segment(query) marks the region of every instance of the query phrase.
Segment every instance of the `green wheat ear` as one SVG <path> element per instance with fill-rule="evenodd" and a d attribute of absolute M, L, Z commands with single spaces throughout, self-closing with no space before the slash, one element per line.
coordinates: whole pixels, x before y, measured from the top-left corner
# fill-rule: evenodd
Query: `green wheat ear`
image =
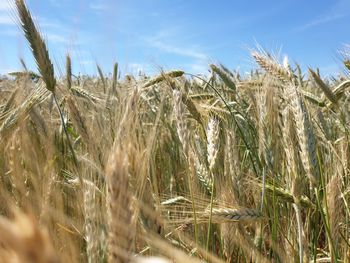
<path fill-rule="evenodd" d="M 54 74 L 54 68 L 49 57 L 49 54 L 44 41 L 36 27 L 34 22 L 28 9 L 27 8 L 24 0 L 16 0 L 16 5 L 22 29 L 23 29 L 25 36 L 29 43 L 35 59 L 40 74 L 46 85 L 46 87 L 49 91 L 54 92 L 56 84 L 56 80 Z"/>

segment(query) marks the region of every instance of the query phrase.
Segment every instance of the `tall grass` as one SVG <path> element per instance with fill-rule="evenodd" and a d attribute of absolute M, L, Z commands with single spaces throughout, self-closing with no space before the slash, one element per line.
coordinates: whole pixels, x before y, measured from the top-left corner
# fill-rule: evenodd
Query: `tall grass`
<path fill-rule="evenodd" d="M 331 79 L 323 78 L 311 68 L 306 79 L 299 66 L 280 62 L 266 51 L 253 51 L 252 56 L 260 67 L 249 75 L 243 77 L 221 65 L 210 65 L 211 75 L 204 77 L 193 76 L 180 70 L 163 72 L 152 78 L 118 78 L 118 63 L 114 66 L 112 78 L 107 78 L 98 65 L 99 81 L 89 76 L 72 79 L 72 62 L 68 54 L 66 62 L 67 77 L 57 80 L 44 42 L 32 19 L 24 1 L 17 0 L 16 4 L 24 31 L 38 65 L 39 81 L 33 81 L 28 74 L 15 74 L 17 80 L 4 80 L 0 82 L 0 240 L 0 262 L 275 262 L 350 262 L 349 215 L 349 165 L 350 161 L 349 136 L 349 80 L 346 75 Z M 50 111 L 50 97 L 54 94 L 59 111 Z M 344 66 L 348 69 L 349 59 L 344 57 Z"/>

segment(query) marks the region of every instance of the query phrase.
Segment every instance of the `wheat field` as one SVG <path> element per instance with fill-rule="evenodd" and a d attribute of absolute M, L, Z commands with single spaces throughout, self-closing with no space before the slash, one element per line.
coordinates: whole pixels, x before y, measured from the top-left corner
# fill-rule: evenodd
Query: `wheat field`
<path fill-rule="evenodd" d="M 110 77 L 97 66 L 98 77 L 72 75 L 72 61 L 67 53 L 65 77 L 57 78 L 45 43 L 24 1 L 16 0 L 15 4 L 23 31 L 37 64 L 37 74 L 28 69 L 22 60 L 23 70 L 0 80 L 0 262 L 266 262 L 350 262 L 350 212 L 348 204 L 350 200 L 350 122 L 350 63 L 345 51 L 343 56 L 344 72 L 335 78 L 323 78 L 316 68 L 303 72 L 298 64 L 292 65 L 285 59 L 281 64 L 278 58 L 260 48 L 253 50 L 250 55 L 258 65 L 250 74 L 243 76 L 220 65 L 208 65 L 210 74 L 198 76 L 180 70 L 162 71 L 156 76 L 120 76 L 117 62 Z"/>

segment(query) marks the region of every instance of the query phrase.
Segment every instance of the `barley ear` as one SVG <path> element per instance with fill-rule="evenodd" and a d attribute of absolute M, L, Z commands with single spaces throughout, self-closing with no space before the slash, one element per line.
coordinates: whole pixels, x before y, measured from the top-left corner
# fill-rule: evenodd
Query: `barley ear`
<path fill-rule="evenodd" d="M 37 66 L 42 78 L 46 84 L 46 88 L 53 93 L 56 85 L 56 80 L 54 74 L 54 68 L 49 57 L 49 54 L 44 41 L 36 27 L 34 22 L 28 9 L 27 8 L 24 0 L 16 0 L 16 6 L 21 24 L 21 26 L 27 39 L 29 43 L 35 59 Z"/>

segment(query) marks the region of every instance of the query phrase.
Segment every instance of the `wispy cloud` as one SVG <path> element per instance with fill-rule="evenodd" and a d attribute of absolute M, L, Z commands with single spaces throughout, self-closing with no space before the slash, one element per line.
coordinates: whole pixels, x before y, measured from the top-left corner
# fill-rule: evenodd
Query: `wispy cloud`
<path fill-rule="evenodd" d="M 149 46 L 159 49 L 161 51 L 172 54 L 179 55 L 185 57 L 197 59 L 202 60 L 207 60 L 208 58 L 206 54 L 200 51 L 198 47 L 196 47 L 189 45 L 185 47 L 179 44 L 175 44 L 175 39 L 179 39 L 180 34 L 176 34 L 174 29 L 173 32 L 167 31 L 168 32 L 161 31 L 157 34 L 154 36 L 149 37 L 145 37 L 144 39 Z M 171 41 L 173 44 L 168 43 Z"/>
<path fill-rule="evenodd" d="M 108 6 L 108 5 L 100 3 L 91 3 L 90 5 L 89 3 L 89 8 L 93 10 L 98 12 L 107 11 L 109 7 Z"/>
<path fill-rule="evenodd" d="M 58 0 L 49 0 L 51 4 L 55 6 L 56 7 L 62 7 L 62 3 Z"/>
<path fill-rule="evenodd" d="M 5 29 L 7 30 L 2 30 L 0 31 L 0 35 L 4 36 L 13 37 L 17 37 L 22 34 L 21 33 L 21 32 L 16 30 L 10 29 Z"/>
<path fill-rule="evenodd" d="M 166 54 L 165 53 L 169 54 L 183 57 L 184 61 L 181 65 L 173 64 L 168 66 L 175 67 L 183 67 L 187 71 L 193 73 L 205 72 L 209 60 L 209 56 L 203 51 L 203 47 L 199 46 L 191 41 L 191 37 L 183 30 L 179 27 L 173 27 L 166 30 L 162 30 L 158 31 L 155 35 L 141 38 L 149 47 L 156 49 L 158 54 Z"/>
<path fill-rule="evenodd" d="M 301 26 L 295 28 L 295 31 L 304 31 L 314 27 L 322 25 L 340 19 L 349 15 L 350 11 L 350 2 L 347 0 L 337 0 L 334 5 L 330 8 L 328 13 L 324 14 L 321 16 L 317 17 Z"/>
<path fill-rule="evenodd" d="M 320 71 L 322 75 L 327 76 L 325 77 L 337 76 L 338 73 L 341 72 L 341 66 L 335 63 L 333 64 L 322 66 L 320 67 Z"/>
<path fill-rule="evenodd" d="M 127 72 L 131 74 L 136 75 L 140 73 L 144 73 L 149 74 L 155 73 L 156 69 L 149 64 L 143 63 L 128 63 L 127 66 Z"/>
<path fill-rule="evenodd" d="M 15 25 L 16 23 L 14 15 L 13 17 L 13 12 L 14 6 L 11 5 L 9 1 L 2 0 L 1 2 L 0 0 L 0 25 Z"/>
<path fill-rule="evenodd" d="M 185 66 L 185 70 L 193 74 L 206 74 L 204 73 L 208 72 L 208 63 L 201 61 L 194 61 L 196 62 L 186 65 Z"/>
<path fill-rule="evenodd" d="M 346 16 L 346 14 L 332 14 L 334 15 L 330 15 L 315 19 L 299 27 L 295 28 L 296 31 L 304 31 L 310 28 L 324 24 L 331 22 L 338 19 L 342 18 Z"/>
<path fill-rule="evenodd" d="M 4 0 L 0 2 L 0 11 L 9 11 L 13 8 L 12 7 L 9 1 L 6 1 Z"/>
<path fill-rule="evenodd" d="M 0 25 L 15 25 L 16 23 L 16 21 L 7 14 L 4 14 L 0 13 Z"/>
<path fill-rule="evenodd" d="M 62 43 L 66 44 L 69 43 L 69 40 L 65 37 L 62 35 L 51 32 L 48 32 L 44 34 L 45 38 L 46 38 L 52 43 Z"/>
<path fill-rule="evenodd" d="M 203 53 L 202 53 L 194 48 L 188 48 L 175 46 L 171 44 L 163 42 L 159 40 L 152 40 L 154 41 L 149 41 L 149 42 L 153 47 L 158 48 L 162 51 L 169 53 L 178 55 L 186 57 L 194 58 L 202 60 L 206 60 L 207 59 L 207 55 Z"/>

